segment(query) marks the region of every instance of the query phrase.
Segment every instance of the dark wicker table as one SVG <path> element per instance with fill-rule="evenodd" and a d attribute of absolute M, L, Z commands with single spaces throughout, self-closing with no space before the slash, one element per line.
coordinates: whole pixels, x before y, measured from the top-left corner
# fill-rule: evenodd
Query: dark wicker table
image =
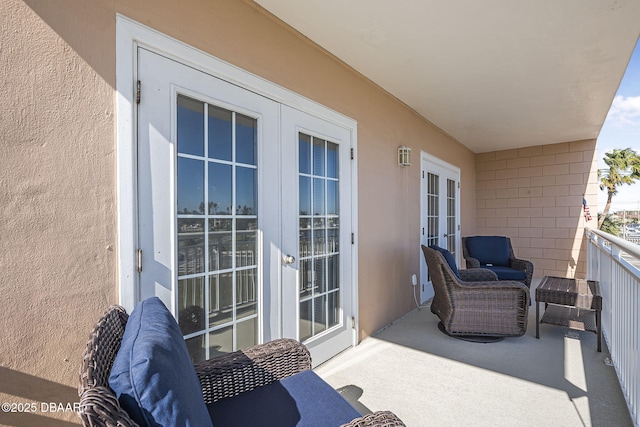
<path fill-rule="evenodd" d="M 539 338 L 539 324 L 544 323 L 562 326 L 578 330 L 595 332 L 597 336 L 597 350 L 601 353 L 601 321 L 602 297 L 599 282 L 589 280 L 565 278 L 550 276 L 545 276 L 540 284 L 536 289 L 536 338 Z M 545 312 L 540 320 L 540 303 L 545 303 Z"/>

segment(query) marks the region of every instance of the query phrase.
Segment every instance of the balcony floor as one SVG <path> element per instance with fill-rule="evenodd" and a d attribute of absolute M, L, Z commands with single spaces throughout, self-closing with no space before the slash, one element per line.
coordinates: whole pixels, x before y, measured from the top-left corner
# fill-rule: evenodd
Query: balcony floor
<path fill-rule="evenodd" d="M 540 339 L 535 339 L 535 301 L 530 307 L 527 333 L 523 337 L 511 338 L 493 344 L 473 343 L 448 337 L 437 329 L 438 319 L 427 306 L 416 309 L 401 319 L 317 368 L 316 372 L 341 393 L 362 413 L 380 410 L 392 410 L 409 426 L 450 426 L 465 425 L 488 426 L 633 426 L 632 421 L 613 367 L 605 364 L 605 359 L 610 357 L 603 336 L 603 351 L 598 354 L 596 335 L 545 324 L 540 326 Z"/>

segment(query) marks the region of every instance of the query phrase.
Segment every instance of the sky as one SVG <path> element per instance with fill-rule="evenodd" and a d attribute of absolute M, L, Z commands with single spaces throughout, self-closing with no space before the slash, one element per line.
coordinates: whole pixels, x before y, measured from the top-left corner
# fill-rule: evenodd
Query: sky
<path fill-rule="evenodd" d="M 597 141 L 598 159 L 598 169 L 604 169 L 608 168 L 603 160 L 605 153 L 617 148 L 622 149 L 630 147 L 640 154 L 640 41 L 634 51 L 610 109 Z M 617 194 L 613 197 L 610 212 L 621 210 L 640 210 L 640 181 L 633 184 L 620 187 Z M 602 213 L 607 197 L 606 191 L 599 191 L 598 200 L 598 211 Z"/>

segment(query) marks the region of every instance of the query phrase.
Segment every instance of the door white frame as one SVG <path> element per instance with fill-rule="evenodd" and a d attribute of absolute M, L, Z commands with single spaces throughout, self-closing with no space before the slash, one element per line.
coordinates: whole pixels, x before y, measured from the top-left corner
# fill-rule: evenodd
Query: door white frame
<path fill-rule="evenodd" d="M 137 167 L 137 119 L 136 99 L 137 85 L 137 47 L 141 45 L 221 79 L 307 113 L 343 127 L 349 130 L 352 150 L 357 154 L 357 122 L 352 119 L 313 101 L 217 58 L 117 13 L 116 18 L 116 124 L 118 231 L 118 289 L 119 303 L 130 312 L 138 301 L 140 293 L 137 270 L 137 213 L 136 209 Z M 351 222 L 355 240 L 351 248 L 353 264 L 351 269 L 352 291 L 352 311 L 355 321 L 353 344 L 358 343 L 358 245 L 357 162 L 353 161 L 351 172 Z"/>
<path fill-rule="evenodd" d="M 421 208 L 420 217 L 420 238 L 421 244 L 424 244 L 425 238 L 423 234 L 427 226 L 425 220 L 427 212 L 427 202 L 426 197 L 427 187 L 426 176 L 431 171 L 445 172 L 447 178 L 453 177 L 458 185 L 456 185 L 455 212 L 457 222 L 456 227 L 456 237 L 455 244 L 457 249 L 455 255 L 456 264 L 459 266 L 461 261 L 460 248 L 461 248 L 460 223 L 460 168 L 442 160 L 426 152 L 421 151 L 421 171 L 420 204 Z M 420 297 L 421 303 L 433 296 L 433 291 L 432 286 L 428 280 L 426 265 L 422 251 L 420 250 L 421 269 L 420 270 Z M 440 193 L 441 198 L 447 195 Z M 440 217 L 445 213 L 446 212 L 440 212 Z"/>

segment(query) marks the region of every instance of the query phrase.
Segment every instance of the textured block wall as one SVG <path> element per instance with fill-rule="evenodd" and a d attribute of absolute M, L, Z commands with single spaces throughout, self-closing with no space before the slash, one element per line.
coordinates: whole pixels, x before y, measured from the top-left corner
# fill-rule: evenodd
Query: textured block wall
<path fill-rule="evenodd" d="M 596 228 L 597 214 L 597 161 L 595 139 L 477 154 L 476 160 L 477 182 L 476 230 L 478 235 L 505 235 L 511 238 L 517 256 L 534 262 L 534 276 L 554 275 L 573 277 L 584 277 L 586 273 L 586 248 L 584 244 L 584 226 Z M 584 219 L 582 203 L 583 195 L 587 201 L 592 217 L 588 222 Z"/>

